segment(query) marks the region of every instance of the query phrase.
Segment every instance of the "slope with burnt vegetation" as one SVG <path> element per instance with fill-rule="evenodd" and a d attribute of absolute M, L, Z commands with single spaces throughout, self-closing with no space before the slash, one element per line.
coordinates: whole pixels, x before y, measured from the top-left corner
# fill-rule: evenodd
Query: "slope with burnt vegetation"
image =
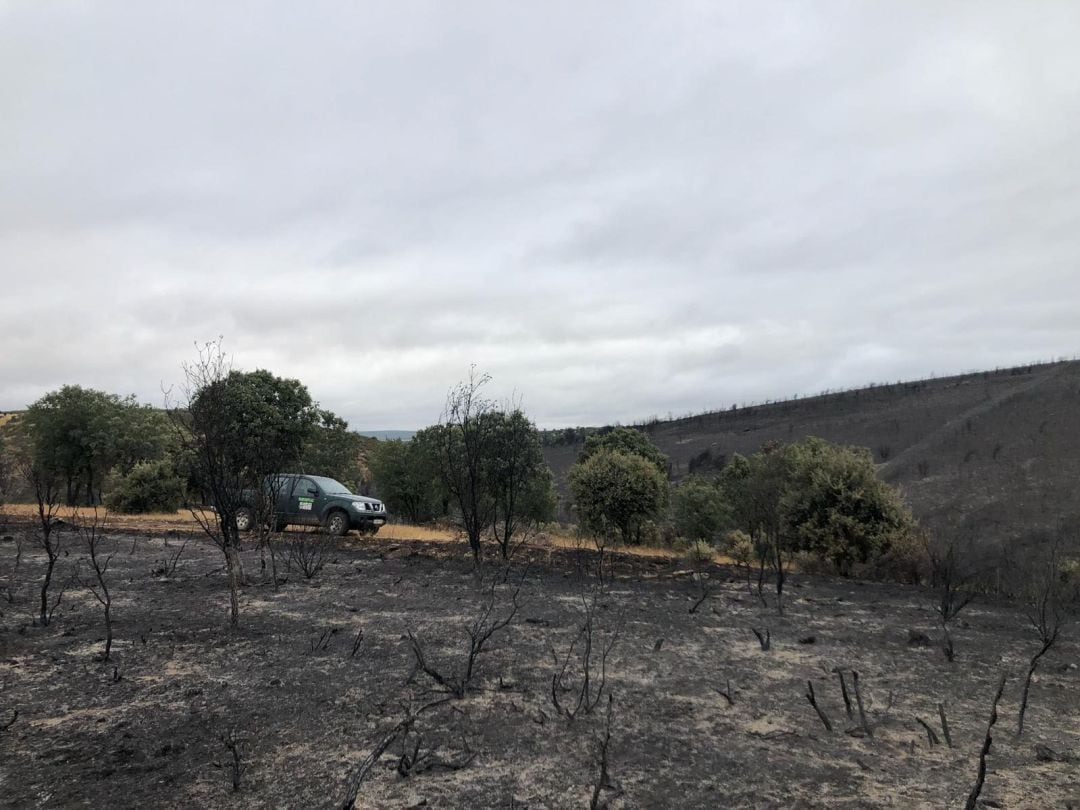
<path fill-rule="evenodd" d="M 1075 483 L 1080 477 L 1080 361 L 1064 361 L 943 378 L 883 385 L 643 424 L 640 428 L 669 456 L 671 478 L 678 480 L 690 473 L 719 470 L 734 453 L 751 454 L 770 442 L 794 442 L 809 436 L 871 449 L 885 479 L 902 487 L 917 517 L 929 530 L 987 540 L 1014 540 L 1075 518 L 1080 512 Z M 548 432 L 544 451 L 562 493 L 567 491 L 567 472 L 578 456 L 585 434 L 603 428 Z"/>

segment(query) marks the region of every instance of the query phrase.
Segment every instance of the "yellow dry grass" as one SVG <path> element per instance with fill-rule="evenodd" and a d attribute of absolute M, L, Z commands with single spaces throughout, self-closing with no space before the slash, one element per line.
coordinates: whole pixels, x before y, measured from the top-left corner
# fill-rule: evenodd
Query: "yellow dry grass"
<path fill-rule="evenodd" d="M 13 420 L 17 415 L 17 413 L 8 412 L 10 413 L 0 413 L 0 427 L 4 426 Z"/>
<path fill-rule="evenodd" d="M 188 510 L 182 510 L 171 513 L 152 513 L 137 515 L 108 514 L 108 523 L 115 527 L 139 529 L 150 531 L 181 530 L 199 531 L 200 526 Z M 392 523 L 382 527 L 376 537 L 381 540 L 394 541 L 446 542 L 463 540 L 465 536 L 460 532 L 449 528 Z M 568 534 L 543 533 L 531 539 L 529 545 L 561 549 L 594 548 L 591 541 Z M 663 559 L 674 559 L 683 556 L 680 552 L 664 547 L 636 546 L 617 546 L 610 550 L 645 557 Z M 72 523 L 93 516 L 93 508 L 83 507 L 75 508 L 61 507 L 59 517 Z M 36 506 L 32 504 L 8 504 L 0 507 L 0 511 L 5 511 L 11 515 L 26 518 L 36 517 Z M 714 557 L 715 562 L 721 564 L 733 564 L 732 559 L 718 553 Z M 99 517 L 106 513 L 100 507 L 98 513 Z"/>

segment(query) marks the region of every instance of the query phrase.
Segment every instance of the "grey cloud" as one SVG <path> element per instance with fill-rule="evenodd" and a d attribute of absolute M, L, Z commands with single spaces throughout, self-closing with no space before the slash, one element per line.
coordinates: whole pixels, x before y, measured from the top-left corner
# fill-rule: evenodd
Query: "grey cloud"
<path fill-rule="evenodd" d="M 1075 212 L 1080 202 L 1080 99 L 1074 91 L 1080 11 L 1074 4 L 942 3 L 932 13 L 906 3 L 717 4 L 577 3 L 229 4 L 0 2 L 0 307 L 0 408 L 16 408 L 66 381 L 137 394 L 157 403 L 197 341 L 222 335 L 240 367 L 264 366 L 304 380 L 318 399 L 361 427 L 415 427 L 437 419 L 446 390 L 475 363 L 493 374 L 499 395 L 518 392 L 541 425 L 623 421 L 833 388 L 1077 353 L 1080 327 L 1066 306 L 1080 295 Z"/>

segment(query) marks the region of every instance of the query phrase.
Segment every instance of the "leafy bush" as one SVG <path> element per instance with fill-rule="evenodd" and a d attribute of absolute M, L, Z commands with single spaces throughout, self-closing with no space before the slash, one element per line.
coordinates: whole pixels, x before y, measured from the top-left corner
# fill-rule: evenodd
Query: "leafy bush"
<path fill-rule="evenodd" d="M 672 490 L 672 512 L 675 530 L 681 535 L 692 540 L 713 541 L 723 529 L 732 524 L 732 512 L 717 481 L 692 475 Z"/>
<path fill-rule="evenodd" d="M 921 584 L 927 580 L 929 563 L 925 541 L 916 531 L 893 536 L 886 548 L 863 564 L 855 566 L 856 575 L 863 578 L 917 585 Z"/>
<path fill-rule="evenodd" d="M 158 512 L 175 512 L 183 503 L 183 483 L 170 460 L 139 462 L 125 475 L 114 478 L 105 500 L 106 507 L 115 512 L 134 514 Z"/>
<path fill-rule="evenodd" d="M 747 533 L 740 530 L 732 530 L 725 535 L 722 549 L 724 553 L 737 563 L 744 566 L 750 566 L 759 558 L 752 539 Z"/>
<path fill-rule="evenodd" d="M 699 540 L 692 542 L 684 554 L 684 560 L 689 564 L 695 566 L 708 564 L 714 561 L 715 550 L 712 545 L 704 541 Z"/>

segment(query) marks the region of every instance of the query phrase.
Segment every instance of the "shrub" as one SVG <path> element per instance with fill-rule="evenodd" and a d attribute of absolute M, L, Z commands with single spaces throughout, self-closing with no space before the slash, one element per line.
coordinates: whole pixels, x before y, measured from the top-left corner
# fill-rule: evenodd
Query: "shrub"
<path fill-rule="evenodd" d="M 914 531 L 892 537 L 886 549 L 863 564 L 856 566 L 856 575 L 863 578 L 896 582 L 903 584 L 918 585 L 927 580 L 929 562 L 924 541 Z"/>
<path fill-rule="evenodd" d="M 125 475 L 116 477 L 105 498 L 105 504 L 111 511 L 132 514 L 159 512 L 175 512 L 183 503 L 183 484 L 171 462 L 164 460 L 139 462 Z"/>
<path fill-rule="evenodd" d="M 704 541 L 698 540 L 689 545 L 684 554 L 684 560 L 691 565 L 703 565 L 708 564 L 714 561 L 715 551 L 712 545 Z"/>
<path fill-rule="evenodd" d="M 746 532 L 739 530 L 731 530 L 725 536 L 722 551 L 739 565 L 749 566 L 757 560 L 758 555 L 751 537 Z"/>

